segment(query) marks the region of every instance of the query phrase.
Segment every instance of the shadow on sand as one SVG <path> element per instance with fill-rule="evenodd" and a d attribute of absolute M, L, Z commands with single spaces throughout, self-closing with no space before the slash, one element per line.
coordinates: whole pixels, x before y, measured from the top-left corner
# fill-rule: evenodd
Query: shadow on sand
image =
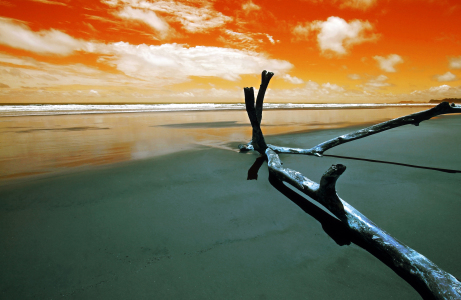
<path fill-rule="evenodd" d="M 424 169 L 442 172 L 449 173 L 461 173 L 461 171 L 460 170 L 456 170 L 440 168 L 428 167 L 416 165 L 393 162 L 377 160 L 361 158 L 345 156 L 331 155 L 324 154 L 323 156 L 330 157 L 331 157 L 354 160 L 364 161 L 378 163 L 389 164 L 402 166 L 415 168 Z"/>

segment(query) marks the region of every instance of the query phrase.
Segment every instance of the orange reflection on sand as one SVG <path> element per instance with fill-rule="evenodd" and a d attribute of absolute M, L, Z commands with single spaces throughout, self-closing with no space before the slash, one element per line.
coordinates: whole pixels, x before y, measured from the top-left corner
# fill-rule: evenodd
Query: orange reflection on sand
<path fill-rule="evenodd" d="M 251 128 L 245 111 L 204 111 L 200 112 L 170 112 L 78 115 L 5 117 L 0 118 L 0 179 L 9 179 L 65 170 L 76 167 L 107 164 L 118 162 L 151 157 L 194 148 L 202 145 L 237 151 L 226 145 L 230 142 L 247 142 L 251 137 Z M 411 108 L 362 109 L 330 110 L 270 110 L 263 113 L 263 131 L 266 136 L 296 132 L 327 129 L 367 123 L 374 123 L 422 110 L 417 107 Z"/>

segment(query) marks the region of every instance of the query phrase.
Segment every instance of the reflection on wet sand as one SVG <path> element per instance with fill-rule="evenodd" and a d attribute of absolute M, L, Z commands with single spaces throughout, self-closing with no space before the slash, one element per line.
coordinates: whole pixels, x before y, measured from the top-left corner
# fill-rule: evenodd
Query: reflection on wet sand
<path fill-rule="evenodd" d="M 251 138 L 251 128 L 245 111 L 208 111 L 198 112 L 165 112 L 143 113 L 36 116 L 0 117 L 0 180 L 22 177 L 65 170 L 81 166 L 106 164 L 161 155 L 194 148 L 200 145 L 235 150 L 226 145 L 230 142 L 245 142 Z M 275 135 L 303 131 L 309 131 L 342 127 L 364 123 L 374 123 L 419 111 L 418 107 L 401 108 L 328 110 L 272 110 L 264 112 L 263 132 L 267 135 Z"/>

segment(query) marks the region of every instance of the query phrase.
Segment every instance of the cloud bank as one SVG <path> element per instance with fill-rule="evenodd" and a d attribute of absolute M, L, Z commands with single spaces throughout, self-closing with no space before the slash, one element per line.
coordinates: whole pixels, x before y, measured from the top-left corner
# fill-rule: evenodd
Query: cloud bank
<path fill-rule="evenodd" d="M 238 80 L 243 74 L 258 74 L 265 68 L 283 75 L 294 66 L 287 61 L 268 58 L 264 55 L 256 52 L 226 48 L 199 46 L 189 48 L 183 45 L 173 44 L 164 44 L 159 46 L 149 45 L 133 45 L 123 42 L 106 45 L 102 44 L 94 44 L 93 52 L 111 55 L 105 58 L 106 63 L 112 64 L 119 70 L 129 76 L 141 79 L 150 80 L 156 79 L 162 81 L 166 80 L 172 83 L 187 81 L 189 76 L 211 76 L 233 81 Z"/>
<path fill-rule="evenodd" d="M 102 2 L 119 11 L 114 12 L 114 14 L 118 15 L 120 11 L 124 11 L 126 9 L 132 9 L 141 10 L 145 12 L 154 12 L 157 18 L 162 17 L 169 23 L 172 22 L 179 22 L 186 31 L 191 33 L 204 32 L 211 29 L 223 26 L 224 24 L 233 20 L 232 18 L 216 11 L 212 6 L 212 2 L 208 1 L 190 0 L 192 1 L 158 1 L 152 2 L 144 0 L 102 0 Z M 149 21 L 143 15 L 143 21 Z"/>
<path fill-rule="evenodd" d="M 167 37 L 171 31 L 170 25 L 161 18 L 157 16 L 155 12 L 147 10 L 133 8 L 131 7 L 125 7 L 121 10 L 116 12 L 116 15 L 124 19 L 133 20 L 142 22 L 146 24 L 157 32 L 159 33 L 159 37 L 163 39 Z"/>
<path fill-rule="evenodd" d="M 332 16 L 325 21 L 320 21 L 318 20 L 311 23 L 299 24 L 293 29 L 293 34 L 299 39 L 307 39 L 312 32 L 317 32 L 317 42 L 322 54 L 327 55 L 327 56 L 333 54 L 339 56 L 347 55 L 352 46 L 366 42 L 376 41 L 379 36 L 373 33 L 373 26 L 369 21 L 354 20 L 347 22 L 341 18 Z"/>

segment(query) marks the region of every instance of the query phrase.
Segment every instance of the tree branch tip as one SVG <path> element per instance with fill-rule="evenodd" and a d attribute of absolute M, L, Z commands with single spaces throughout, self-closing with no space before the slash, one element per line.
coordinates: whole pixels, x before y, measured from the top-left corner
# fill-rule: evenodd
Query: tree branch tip
<path fill-rule="evenodd" d="M 345 171 L 347 167 L 345 165 L 341 164 L 337 164 L 335 165 L 337 169 L 340 169 L 344 172 Z"/>
<path fill-rule="evenodd" d="M 346 166 L 341 164 L 333 164 L 325 174 L 329 173 L 329 174 L 333 175 L 338 176 L 342 175 L 346 169 Z"/>
<path fill-rule="evenodd" d="M 274 73 L 273 72 L 269 72 L 265 70 L 261 73 L 261 84 L 263 84 L 268 85 L 268 84 L 270 80 L 274 75 Z"/>

